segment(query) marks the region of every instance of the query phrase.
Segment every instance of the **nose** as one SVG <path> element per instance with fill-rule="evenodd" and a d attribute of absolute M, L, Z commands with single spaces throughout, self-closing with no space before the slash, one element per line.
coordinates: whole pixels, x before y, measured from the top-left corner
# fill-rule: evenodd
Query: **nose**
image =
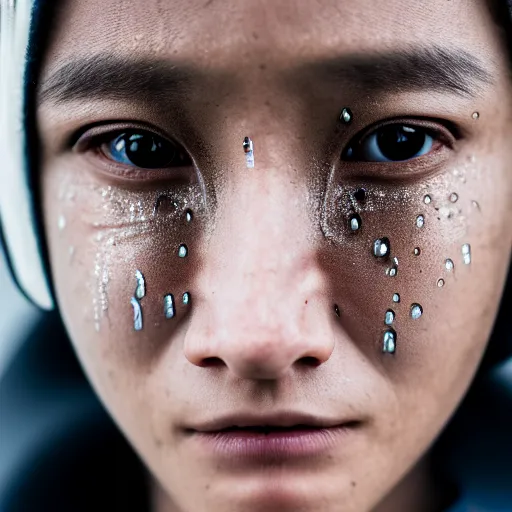
<path fill-rule="evenodd" d="M 328 287 L 319 265 L 314 242 L 313 225 L 306 206 L 308 193 L 306 185 L 290 185 L 290 178 L 282 173 L 269 173 L 264 176 L 247 175 L 232 186 L 231 190 L 225 192 L 230 202 L 218 211 L 215 233 L 211 236 L 205 265 L 198 279 L 199 302 L 194 303 L 194 313 L 184 341 L 185 356 L 192 364 L 203 367 L 218 364 L 225 365 L 235 376 L 245 379 L 276 380 L 284 376 L 296 365 L 318 366 L 330 359 L 334 346 L 333 308 L 327 296 Z"/>

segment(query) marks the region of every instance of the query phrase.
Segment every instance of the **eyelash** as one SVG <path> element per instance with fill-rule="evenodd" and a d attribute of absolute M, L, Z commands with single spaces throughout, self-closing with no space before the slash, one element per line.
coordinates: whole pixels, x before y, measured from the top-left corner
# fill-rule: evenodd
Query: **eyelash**
<path fill-rule="evenodd" d="M 392 131 L 392 129 L 403 128 L 402 132 L 419 133 L 432 139 L 432 145 L 434 146 L 436 142 L 453 149 L 455 142 L 460 136 L 459 132 L 453 124 L 436 120 L 416 118 L 399 118 L 397 119 L 392 119 L 372 125 L 364 129 L 354 136 L 342 152 L 341 159 L 347 161 L 362 164 L 384 164 L 398 166 L 406 162 L 410 162 L 427 156 L 434 151 L 430 150 L 418 156 L 414 156 L 408 159 L 386 160 L 358 160 L 357 157 L 361 150 L 371 137 L 380 134 L 384 130 Z"/>

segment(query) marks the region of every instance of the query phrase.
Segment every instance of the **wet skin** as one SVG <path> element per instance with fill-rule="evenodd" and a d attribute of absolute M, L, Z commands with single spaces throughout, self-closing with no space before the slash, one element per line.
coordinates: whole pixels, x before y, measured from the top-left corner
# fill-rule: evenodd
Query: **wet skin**
<path fill-rule="evenodd" d="M 432 490 L 425 455 L 466 392 L 483 354 L 499 303 L 511 251 L 512 189 L 512 85 L 506 48 L 485 0 L 436 0 L 413 7 L 403 0 L 247 2 L 234 1 L 111 2 L 64 0 L 40 75 L 37 117 L 42 144 L 42 196 L 47 239 L 58 303 L 75 349 L 97 393 L 158 482 L 154 507 L 160 511 L 356 511 L 437 510 L 439 497 Z M 306 460 L 287 458 L 256 464 L 246 460 L 223 460 L 204 450 L 185 429 L 230 413 L 268 413 L 291 410 L 350 424 L 330 452 Z M 136 270 L 144 275 L 145 295 L 139 298 L 143 329 L 135 330 L 131 301 L 137 285 Z M 249 135 L 254 143 L 255 168 L 247 168 L 242 142 Z M 393 328 L 396 353 L 383 353 L 384 333 Z M 389 250 L 383 258 L 373 255 L 375 240 L 388 238 Z M 164 296 L 174 294 L 174 318 L 165 317 Z M 352 111 L 351 122 L 338 119 L 343 106 Z M 464 262 L 463 244 L 471 247 L 471 262 Z M 187 245 L 187 257 L 178 257 L 180 244 Z M 385 324 L 387 310 L 394 311 L 392 325 Z"/>

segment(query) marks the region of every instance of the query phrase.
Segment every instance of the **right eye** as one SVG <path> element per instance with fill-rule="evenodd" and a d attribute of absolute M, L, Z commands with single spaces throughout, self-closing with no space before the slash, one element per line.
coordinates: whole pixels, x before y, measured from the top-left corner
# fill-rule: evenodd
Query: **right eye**
<path fill-rule="evenodd" d="M 99 148 L 107 158 L 117 163 L 144 169 L 160 169 L 172 167 L 180 167 L 193 165 L 189 156 L 176 145 L 160 136 L 149 131 L 135 130 L 122 132 L 115 137 L 107 140 L 104 137 L 102 143 Z"/>

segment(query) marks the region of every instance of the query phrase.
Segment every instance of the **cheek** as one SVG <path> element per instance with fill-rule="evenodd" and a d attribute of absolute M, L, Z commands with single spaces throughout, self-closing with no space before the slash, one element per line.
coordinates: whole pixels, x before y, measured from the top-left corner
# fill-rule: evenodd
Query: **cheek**
<path fill-rule="evenodd" d="M 429 401 L 433 408 L 450 407 L 468 384 L 485 347 L 497 308 L 510 252 L 510 233 L 507 227 L 510 216 L 510 180 L 502 166 L 493 166 L 493 176 L 471 156 L 461 155 L 459 162 L 441 174 L 418 183 L 390 184 L 362 182 L 348 185 L 334 174 L 329 182 L 321 220 L 322 230 L 330 245 L 323 253 L 323 264 L 327 273 L 337 277 L 331 281 L 333 301 L 339 309 L 341 325 L 376 367 L 382 367 L 395 388 L 395 392 L 410 408 L 425 407 Z M 393 354 L 383 352 L 395 349 Z"/>
<path fill-rule="evenodd" d="M 52 169 L 45 177 L 45 218 L 54 280 L 60 308 L 71 338 L 90 376 L 103 395 L 109 394 L 112 384 L 110 377 L 115 369 L 124 368 L 117 377 L 117 386 L 135 386 L 137 379 L 149 366 L 170 337 L 174 339 L 189 315 L 193 298 L 190 288 L 201 265 L 202 237 L 207 216 L 200 185 L 190 185 L 166 189 L 135 191 L 95 183 L 88 177 L 79 178 L 68 170 Z"/>

